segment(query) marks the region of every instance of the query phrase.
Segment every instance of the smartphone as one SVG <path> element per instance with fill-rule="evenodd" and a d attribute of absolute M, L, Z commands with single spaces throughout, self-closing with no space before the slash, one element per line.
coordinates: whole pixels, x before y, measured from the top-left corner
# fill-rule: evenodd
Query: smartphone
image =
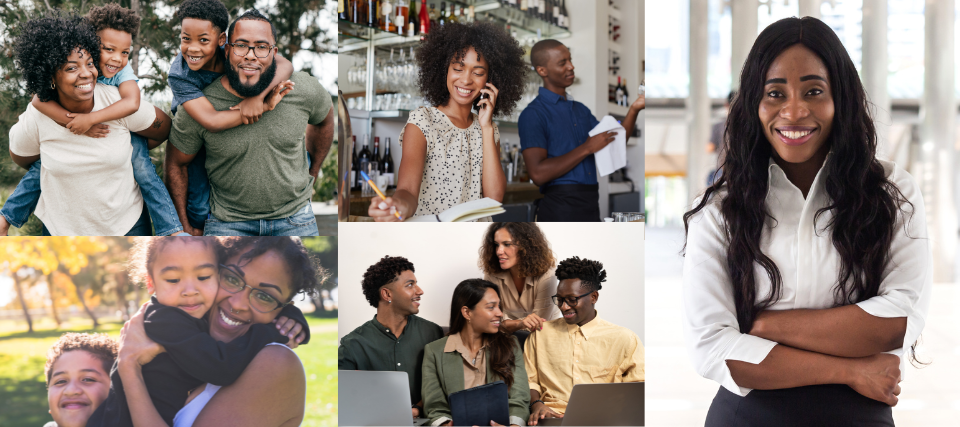
<path fill-rule="evenodd" d="M 490 95 L 486 93 L 482 93 L 474 100 L 473 104 L 473 108 L 479 112 L 481 108 L 480 109 L 479 102 L 483 99 L 488 99 Z"/>

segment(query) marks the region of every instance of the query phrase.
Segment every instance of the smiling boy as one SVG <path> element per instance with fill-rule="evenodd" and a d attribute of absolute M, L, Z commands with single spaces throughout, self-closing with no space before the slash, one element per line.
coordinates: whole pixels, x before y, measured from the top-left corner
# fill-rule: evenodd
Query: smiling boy
<path fill-rule="evenodd" d="M 97 73 L 92 76 L 96 81 L 77 81 L 77 90 L 93 92 L 93 85 L 100 84 L 116 87 L 121 99 L 107 106 L 100 105 L 88 114 L 74 114 L 65 109 L 61 103 L 67 100 L 50 100 L 42 103 L 35 94 L 31 103 L 34 108 L 78 136 L 83 135 L 94 138 L 102 138 L 110 134 L 108 123 L 129 117 L 139 110 L 141 100 L 137 77 L 128 62 L 133 43 L 139 30 L 140 18 L 134 11 L 111 3 L 94 7 L 85 15 L 85 21 L 95 30 L 100 41 L 99 59 L 97 63 Z M 171 199 L 149 155 L 149 150 L 160 145 L 162 141 L 151 140 L 135 133 L 131 133 L 133 175 L 153 223 L 155 233 L 159 235 L 171 235 L 184 232 Z M 6 235 L 10 224 L 21 228 L 38 204 L 41 191 L 39 182 L 40 164 L 39 160 L 32 165 L 0 212 L 0 235 Z"/>
<path fill-rule="evenodd" d="M 186 0 L 175 13 L 181 24 L 180 39 L 180 50 L 171 64 L 168 77 L 168 82 L 173 95 L 171 111 L 174 115 L 182 107 L 194 121 L 206 131 L 214 134 L 243 125 L 253 124 L 259 121 L 264 112 L 272 111 L 284 96 L 291 91 L 295 84 L 289 80 L 293 72 L 292 64 L 284 57 L 275 55 L 276 72 L 264 81 L 259 92 L 227 107 L 217 107 L 204 95 L 204 89 L 223 76 L 228 66 L 225 51 L 229 14 L 225 6 L 218 0 Z M 185 214 L 180 217 L 186 232 L 200 236 L 210 213 L 210 185 L 205 167 L 206 159 L 206 149 L 201 147 L 189 164 L 187 189 L 182 198 L 185 204 L 181 211 Z M 181 200 L 173 193 L 175 203 Z M 171 187 L 172 193 L 178 191 Z"/>
<path fill-rule="evenodd" d="M 110 385 L 109 371 L 117 356 L 118 344 L 105 334 L 65 333 L 49 349 L 44 372 L 47 382 L 49 412 L 54 420 L 43 427 L 84 427 L 93 412 L 107 397 Z"/>

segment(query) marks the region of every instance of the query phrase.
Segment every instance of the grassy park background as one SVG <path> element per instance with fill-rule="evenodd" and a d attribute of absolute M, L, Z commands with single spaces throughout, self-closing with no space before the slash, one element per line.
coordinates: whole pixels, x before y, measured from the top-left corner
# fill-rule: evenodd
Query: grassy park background
<path fill-rule="evenodd" d="M 52 420 L 48 412 L 47 396 L 43 371 L 47 350 L 64 332 L 102 332 L 118 339 L 122 323 L 117 319 L 104 319 L 99 328 L 92 330 L 89 318 L 70 318 L 58 329 L 53 321 L 47 317 L 34 323 L 34 334 L 26 334 L 27 326 L 25 321 L 0 320 L 0 400 L 3 404 L 3 409 L 0 413 L 0 427 L 38 427 Z M 307 316 L 311 331 L 311 343 L 294 349 L 304 365 L 307 379 L 306 413 L 302 427 L 337 426 L 337 380 L 336 361 L 337 339 L 337 320 Z"/>
<path fill-rule="evenodd" d="M 133 238 L 115 237 L 0 237 L 0 427 L 40 427 L 50 420 L 43 369 L 48 349 L 65 332 L 101 332 L 118 339 L 121 326 L 150 296 L 135 278 L 129 277 L 130 250 L 134 242 Z M 311 332 L 311 342 L 294 350 L 304 365 L 307 386 L 304 427 L 337 426 L 337 309 L 330 296 L 336 286 L 337 270 L 337 237 L 308 237 L 301 240 L 330 275 L 317 296 L 310 298 L 295 297 L 294 302 L 306 314 Z"/>

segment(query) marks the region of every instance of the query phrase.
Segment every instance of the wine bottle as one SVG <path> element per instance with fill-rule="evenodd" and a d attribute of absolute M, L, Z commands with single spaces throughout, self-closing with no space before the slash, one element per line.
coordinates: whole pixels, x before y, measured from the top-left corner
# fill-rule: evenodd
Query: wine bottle
<path fill-rule="evenodd" d="M 448 21 L 448 19 L 446 15 L 446 2 L 442 1 L 437 21 L 438 21 L 440 25 L 445 25 Z"/>
<path fill-rule="evenodd" d="M 432 27 L 439 24 L 439 20 L 440 16 L 439 13 L 435 7 L 435 3 L 430 3 L 430 6 L 428 14 L 430 21 L 430 26 Z"/>
<path fill-rule="evenodd" d="M 421 0 L 421 5 L 419 15 L 419 34 L 424 35 L 428 34 L 430 29 L 430 20 L 427 7 L 426 0 Z"/>
<path fill-rule="evenodd" d="M 565 29 L 569 29 L 569 16 L 565 4 L 566 0 L 562 0 L 560 11 L 561 19 L 560 27 Z"/>
<path fill-rule="evenodd" d="M 368 164 L 371 160 L 371 154 L 368 148 L 368 137 L 365 133 L 362 138 L 363 142 L 363 146 L 358 156 L 358 160 L 360 171 L 366 172 Z M 358 187 L 362 186 L 362 177 L 358 172 Z"/>
<path fill-rule="evenodd" d="M 623 86 L 620 82 L 620 76 L 617 76 L 617 84 L 616 93 L 614 96 L 614 102 L 618 105 L 623 105 Z"/>
<path fill-rule="evenodd" d="M 377 163 L 377 172 L 380 172 L 380 164 L 381 160 L 380 151 L 380 138 L 375 136 L 374 141 L 374 148 L 373 155 L 371 161 Z"/>
<path fill-rule="evenodd" d="M 405 3 L 405 0 L 397 0 L 397 4 L 395 7 L 395 13 L 393 17 L 394 25 L 396 28 L 396 33 L 402 35 L 406 35 L 407 27 L 408 7 Z"/>
<path fill-rule="evenodd" d="M 380 18 L 379 28 L 387 32 L 396 33 L 396 26 L 391 16 L 395 13 L 391 0 L 382 0 L 380 4 L 380 12 L 379 20 Z"/>
<path fill-rule="evenodd" d="M 450 11 L 448 15 L 448 20 L 453 23 L 460 23 L 462 18 L 458 16 L 457 11 L 456 5 L 451 3 Z"/>
<path fill-rule="evenodd" d="M 366 4 L 365 0 L 350 0 L 350 12 L 351 14 L 350 21 L 356 24 L 365 24 L 366 20 L 365 12 Z"/>
<path fill-rule="evenodd" d="M 408 13 L 406 21 L 406 36 L 412 37 L 419 33 L 419 27 L 417 19 L 416 6 L 415 0 L 410 0 L 409 3 Z"/>
<path fill-rule="evenodd" d="M 367 20 L 366 25 L 373 28 L 379 28 L 379 0 L 367 0 Z"/>
<path fill-rule="evenodd" d="M 539 0 L 538 3 L 538 19 L 542 20 L 546 20 L 546 0 Z"/>
<path fill-rule="evenodd" d="M 395 186 L 394 179 L 394 162 L 391 155 L 391 142 L 388 136 L 385 143 L 385 149 L 383 157 L 380 163 L 380 171 L 381 175 L 386 177 L 388 188 L 392 188 Z"/>

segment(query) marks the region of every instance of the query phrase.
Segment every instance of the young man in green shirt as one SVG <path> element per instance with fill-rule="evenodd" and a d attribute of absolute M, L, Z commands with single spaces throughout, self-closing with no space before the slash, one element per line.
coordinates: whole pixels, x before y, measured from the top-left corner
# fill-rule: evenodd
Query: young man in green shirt
<path fill-rule="evenodd" d="M 370 304 L 378 310 L 373 318 L 342 338 L 338 351 L 338 370 L 405 371 L 409 377 L 412 414 L 414 418 L 423 416 L 421 389 L 424 346 L 443 337 L 442 329 L 434 323 L 417 316 L 423 291 L 417 284 L 413 264 L 405 258 L 386 256 L 366 270 L 363 276 L 362 287 L 364 295 Z"/>
<path fill-rule="evenodd" d="M 178 114 L 174 121 L 165 166 L 170 193 L 182 222 L 186 221 L 187 167 L 202 146 L 206 148 L 205 164 L 211 187 L 210 201 L 211 211 L 202 230 L 207 235 L 271 235 L 306 236 L 319 234 L 309 200 L 313 181 L 332 144 L 333 118 L 331 98 L 315 78 L 297 71 L 289 80 L 296 85 L 272 111 L 265 112 L 257 122 L 217 132 L 208 131 L 188 114 Z M 276 39 L 274 26 L 266 17 L 251 11 L 238 18 L 228 29 L 225 75 L 204 88 L 203 94 L 217 110 L 226 110 L 268 86 L 276 69 Z"/>

